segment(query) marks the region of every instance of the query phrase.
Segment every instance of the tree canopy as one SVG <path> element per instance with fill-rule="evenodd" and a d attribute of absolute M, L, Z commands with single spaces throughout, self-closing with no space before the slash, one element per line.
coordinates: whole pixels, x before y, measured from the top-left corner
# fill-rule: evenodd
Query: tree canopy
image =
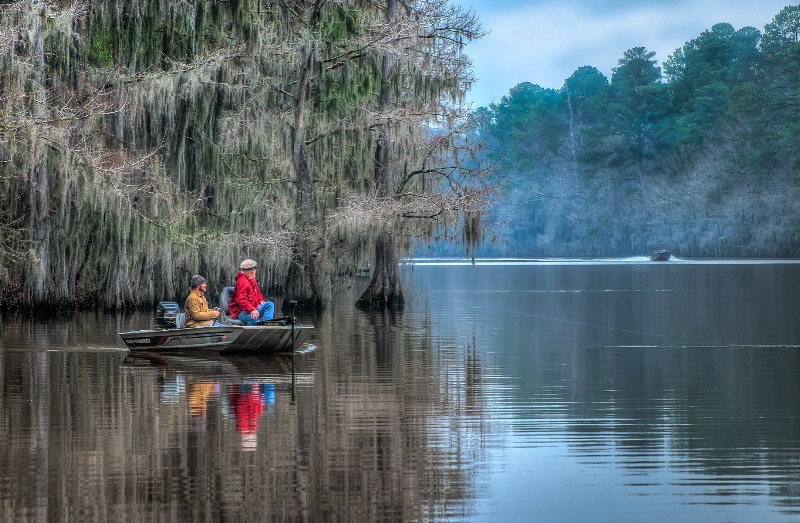
<path fill-rule="evenodd" d="M 391 233 L 400 255 L 410 248 L 412 238 L 437 235 L 484 205 L 488 185 L 481 171 L 465 168 L 461 159 L 472 147 L 462 129 L 467 116 L 461 101 L 473 78 L 464 44 L 483 35 L 475 15 L 446 0 L 384 1 L 264 0 L 179 2 L 106 0 L 92 3 L 7 2 L 0 5 L 0 302 L 6 306 L 47 307 L 99 306 L 114 309 L 148 304 L 185 295 L 190 274 L 200 273 L 220 287 L 231 281 L 240 258 L 256 258 L 269 271 L 268 292 L 314 307 L 324 307 L 334 283 L 372 258 L 377 237 Z M 376 180 L 376 159 L 386 177 Z M 391 141 L 382 140 L 380 129 L 391 131 Z"/>

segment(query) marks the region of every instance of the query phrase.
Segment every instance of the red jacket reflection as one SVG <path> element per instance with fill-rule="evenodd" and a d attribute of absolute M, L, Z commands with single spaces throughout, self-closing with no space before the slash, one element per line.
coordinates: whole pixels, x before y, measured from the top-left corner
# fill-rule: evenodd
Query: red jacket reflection
<path fill-rule="evenodd" d="M 263 407 L 257 386 L 247 385 L 232 385 L 230 391 L 230 402 L 233 408 L 236 420 L 236 429 L 239 434 L 255 434 L 257 430 L 257 426 L 259 418 L 262 413 Z"/>

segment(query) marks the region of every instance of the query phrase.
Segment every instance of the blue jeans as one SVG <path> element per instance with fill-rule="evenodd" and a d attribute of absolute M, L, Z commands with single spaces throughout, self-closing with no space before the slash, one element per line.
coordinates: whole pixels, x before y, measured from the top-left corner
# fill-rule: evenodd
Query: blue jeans
<path fill-rule="evenodd" d="M 272 320 L 274 313 L 274 304 L 270 301 L 266 301 L 258 307 L 259 316 L 257 320 L 252 319 L 249 312 L 240 312 L 237 318 L 246 325 L 254 325 L 258 321 Z"/>

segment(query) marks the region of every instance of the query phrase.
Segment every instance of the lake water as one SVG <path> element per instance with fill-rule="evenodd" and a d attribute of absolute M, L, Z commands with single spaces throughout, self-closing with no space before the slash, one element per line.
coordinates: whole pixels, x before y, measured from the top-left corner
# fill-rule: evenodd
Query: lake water
<path fill-rule="evenodd" d="M 352 307 L 367 279 L 352 280 L 321 317 L 299 317 L 316 325 L 311 344 L 292 357 L 135 356 L 125 350 L 116 332 L 153 325 L 153 314 L 81 314 L 73 318 L 36 321 L 4 316 L 0 344 L 0 518 L 4 521 L 307 521 L 800 522 L 800 263 L 765 261 L 713 262 L 680 259 L 663 263 L 640 259 L 616 260 L 417 262 L 404 268 L 407 309 L 403 314 L 366 314 Z"/>

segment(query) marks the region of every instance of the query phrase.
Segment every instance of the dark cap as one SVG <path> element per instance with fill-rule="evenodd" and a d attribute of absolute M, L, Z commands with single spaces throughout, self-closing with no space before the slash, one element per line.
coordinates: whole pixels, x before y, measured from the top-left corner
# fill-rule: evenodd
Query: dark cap
<path fill-rule="evenodd" d="M 206 282 L 205 278 L 199 275 L 193 275 L 190 281 L 190 287 L 194 288 Z"/>

